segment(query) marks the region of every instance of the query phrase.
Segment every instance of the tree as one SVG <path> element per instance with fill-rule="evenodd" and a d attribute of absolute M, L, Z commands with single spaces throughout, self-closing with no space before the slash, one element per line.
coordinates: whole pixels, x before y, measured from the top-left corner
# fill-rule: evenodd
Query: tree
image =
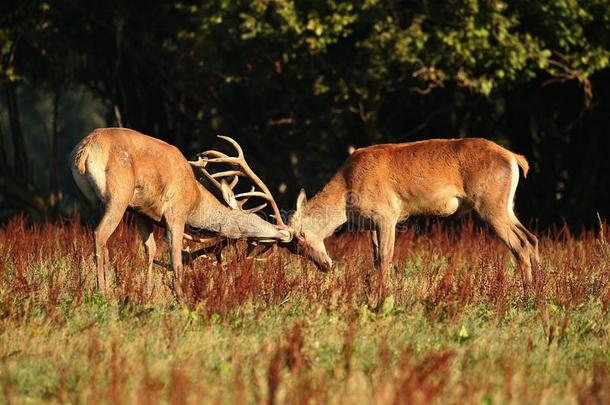
<path fill-rule="evenodd" d="M 245 145 L 256 169 L 278 190 L 285 206 L 291 204 L 299 186 L 315 189 L 325 182 L 347 155 L 348 147 L 447 136 L 484 136 L 527 155 L 533 167 L 531 180 L 525 183 L 523 207 L 527 216 L 540 218 L 544 224 L 568 219 L 592 221 L 596 210 L 608 214 L 609 184 L 606 161 L 608 123 L 604 113 L 608 108 L 610 45 L 610 4 L 602 0 L 482 1 L 476 0 L 424 1 L 327 1 L 263 0 L 241 1 L 215 0 L 211 1 L 100 3 L 27 1 L 10 5 L 0 28 L 2 47 L 2 77 L 14 90 L 31 83 L 49 90 L 58 101 L 69 86 L 85 85 L 108 107 L 107 125 L 124 125 L 162 138 L 191 153 L 212 146 L 216 132 L 232 135 Z M 1 162 L 11 170 L 27 166 L 27 150 L 18 143 L 32 134 L 24 134 L 14 117 L 19 116 L 16 94 L 6 98 L 5 138 L 0 147 Z M 61 111 L 56 108 L 52 139 L 61 139 Z M 60 184 L 50 170 L 50 182 Z"/>

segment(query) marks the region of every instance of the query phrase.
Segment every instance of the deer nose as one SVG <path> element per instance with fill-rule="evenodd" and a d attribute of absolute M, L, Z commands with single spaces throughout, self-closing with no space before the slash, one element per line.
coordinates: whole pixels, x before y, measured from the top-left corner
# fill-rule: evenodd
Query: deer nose
<path fill-rule="evenodd" d="M 318 267 L 321 272 L 326 273 L 330 271 L 332 267 L 333 263 L 332 260 L 326 260 L 318 264 Z"/>

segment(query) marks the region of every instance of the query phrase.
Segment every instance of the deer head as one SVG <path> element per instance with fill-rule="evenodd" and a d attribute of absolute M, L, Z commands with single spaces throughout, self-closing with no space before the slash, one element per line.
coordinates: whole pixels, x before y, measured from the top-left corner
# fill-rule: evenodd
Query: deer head
<path fill-rule="evenodd" d="M 301 254 L 311 259 L 320 271 L 327 272 L 332 268 L 333 262 L 326 250 L 324 242 L 325 235 L 321 230 L 319 226 L 325 222 L 325 218 L 320 218 L 317 216 L 304 216 L 306 208 L 307 200 L 305 192 L 302 188 L 299 194 L 296 204 L 296 209 L 289 220 L 289 227 L 293 234 L 293 240 L 289 247 L 292 252 Z"/>

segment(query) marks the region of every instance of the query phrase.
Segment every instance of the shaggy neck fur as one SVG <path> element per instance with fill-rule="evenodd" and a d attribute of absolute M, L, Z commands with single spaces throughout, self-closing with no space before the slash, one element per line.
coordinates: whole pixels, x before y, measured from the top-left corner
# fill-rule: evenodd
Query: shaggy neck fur
<path fill-rule="evenodd" d="M 347 221 L 346 207 L 347 187 L 344 178 L 341 173 L 337 173 L 325 187 L 309 201 L 305 204 L 302 220 L 303 227 L 314 234 L 318 235 L 324 239 L 331 235 L 336 229 Z"/>

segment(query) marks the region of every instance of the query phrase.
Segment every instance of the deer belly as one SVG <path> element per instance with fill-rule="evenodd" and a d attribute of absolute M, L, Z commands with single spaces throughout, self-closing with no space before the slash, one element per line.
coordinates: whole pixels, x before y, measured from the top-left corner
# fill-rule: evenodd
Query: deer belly
<path fill-rule="evenodd" d="M 410 215 L 422 215 L 445 216 L 449 216 L 455 213 L 460 207 L 463 201 L 461 197 L 454 194 L 450 195 L 442 195 L 427 199 L 421 199 L 413 203 L 412 201 L 408 210 Z"/>
<path fill-rule="evenodd" d="M 455 213 L 458 209 L 461 203 L 461 199 L 456 196 L 447 200 L 443 200 L 438 202 L 438 204 L 433 207 L 432 215 L 443 216 L 449 216 Z"/>
<path fill-rule="evenodd" d="M 163 215 L 163 211 L 162 204 L 159 198 L 151 198 L 138 187 L 136 187 L 132 200 L 129 206 L 134 210 L 156 221 L 160 221 Z"/>
<path fill-rule="evenodd" d="M 156 221 L 161 221 L 162 217 L 162 213 L 155 207 L 149 206 L 138 206 L 130 205 L 130 208 L 135 211 L 146 216 L 147 217 L 152 219 Z"/>

